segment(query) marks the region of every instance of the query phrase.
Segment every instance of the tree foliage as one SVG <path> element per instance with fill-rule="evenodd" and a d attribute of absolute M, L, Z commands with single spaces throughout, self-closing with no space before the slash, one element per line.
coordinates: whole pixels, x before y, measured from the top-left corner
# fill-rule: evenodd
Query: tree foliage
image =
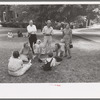
<path fill-rule="evenodd" d="M 78 16 L 87 16 L 87 18 L 88 20 L 93 19 L 97 17 L 97 15 L 100 15 L 100 11 L 95 11 L 93 10 L 97 8 L 100 9 L 100 5 L 84 5 L 78 4 L 80 5 L 11 5 L 10 7 L 10 4 L 8 8 L 14 12 L 16 12 L 18 14 L 18 18 L 14 20 L 23 21 L 28 21 L 29 19 L 33 19 L 34 21 L 39 22 L 42 24 L 47 20 L 50 19 L 54 21 L 61 21 L 59 22 L 64 21 L 71 22 L 75 20 Z M 2 11 L 4 11 L 7 7 L 7 5 L 1 5 L 0 8 L 0 18 L 2 15 Z"/>

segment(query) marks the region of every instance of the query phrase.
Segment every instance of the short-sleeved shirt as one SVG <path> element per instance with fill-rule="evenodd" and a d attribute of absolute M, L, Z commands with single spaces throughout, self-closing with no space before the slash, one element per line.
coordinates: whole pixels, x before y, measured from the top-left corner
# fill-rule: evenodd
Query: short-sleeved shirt
<path fill-rule="evenodd" d="M 27 28 L 28 33 L 35 34 L 33 33 L 37 31 L 37 29 L 35 25 L 30 26 L 29 24 L 27 27 Z"/>
<path fill-rule="evenodd" d="M 8 70 L 13 71 L 17 71 L 23 67 L 23 61 L 21 59 L 17 59 L 12 57 L 10 57 L 8 65 Z"/>
<path fill-rule="evenodd" d="M 44 26 L 43 31 L 42 29 L 42 33 L 49 34 L 53 34 L 53 28 L 52 27 Z"/>

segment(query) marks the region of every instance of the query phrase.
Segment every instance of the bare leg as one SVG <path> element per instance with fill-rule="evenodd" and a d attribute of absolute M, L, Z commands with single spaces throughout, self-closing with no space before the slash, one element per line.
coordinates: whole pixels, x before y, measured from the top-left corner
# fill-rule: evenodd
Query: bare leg
<path fill-rule="evenodd" d="M 66 44 L 65 51 L 65 57 L 67 57 L 67 53 L 68 49 L 67 50 L 67 46 Z"/>

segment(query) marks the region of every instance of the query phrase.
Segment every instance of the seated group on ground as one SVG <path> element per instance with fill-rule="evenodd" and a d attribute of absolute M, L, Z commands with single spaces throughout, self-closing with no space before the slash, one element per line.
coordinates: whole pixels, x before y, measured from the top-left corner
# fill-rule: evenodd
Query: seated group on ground
<path fill-rule="evenodd" d="M 43 48 L 43 42 L 42 44 L 41 40 L 37 40 L 36 44 L 33 44 L 34 51 L 34 55 L 31 48 L 30 47 L 28 42 L 24 43 L 20 51 L 14 51 L 11 56 L 9 60 L 8 67 L 8 73 L 11 75 L 16 76 L 20 76 L 24 74 L 32 65 L 32 60 L 33 62 L 35 58 L 37 58 L 39 63 L 43 63 L 43 64 L 40 68 L 44 70 L 45 71 L 49 71 L 53 68 L 51 67 L 54 67 L 60 64 L 63 59 L 65 55 L 65 44 L 64 39 L 60 39 L 62 40 L 58 43 L 55 43 L 55 46 L 53 50 L 49 51 L 49 53 L 47 53 L 47 56 L 49 56 L 44 58 L 40 57 L 43 55 L 41 54 L 45 54 L 45 48 Z"/>
<path fill-rule="evenodd" d="M 24 74 L 31 66 L 32 64 L 32 60 L 34 60 L 34 58 L 38 58 L 38 60 L 41 64 L 41 62 L 45 63 L 41 66 L 41 69 L 45 70 L 43 71 L 48 71 L 52 69 L 52 67 L 59 65 L 65 55 L 65 44 L 63 39 L 61 39 L 60 43 L 56 43 L 54 49 L 55 50 L 50 51 L 47 55 L 49 56 L 45 58 L 41 58 L 41 54 L 44 54 L 44 50 L 43 45 L 41 41 L 42 40 L 37 40 L 36 44 L 33 45 L 34 50 L 34 54 L 33 54 L 31 49 L 27 41 L 25 44 L 24 42 L 23 46 L 20 51 L 14 51 L 9 60 L 8 67 L 8 73 L 11 75 L 16 76 L 20 76 Z"/>

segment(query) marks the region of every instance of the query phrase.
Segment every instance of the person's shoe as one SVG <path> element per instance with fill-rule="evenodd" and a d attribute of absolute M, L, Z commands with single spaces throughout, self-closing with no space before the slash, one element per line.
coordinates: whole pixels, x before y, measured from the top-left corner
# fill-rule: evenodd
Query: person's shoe
<path fill-rule="evenodd" d="M 67 57 L 67 55 L 63 56 L 66 57 Z"/>
<path fill-rule="evenodd" d="M 67 59 L 71 59 L 71 56 L 70 56 L 68 57 L 67 58 Z"/>
<path fill-rule="evenodd" d="M 42 63 L 42 60 L 40 59 L 38 59 L 38 62 Z"/>

